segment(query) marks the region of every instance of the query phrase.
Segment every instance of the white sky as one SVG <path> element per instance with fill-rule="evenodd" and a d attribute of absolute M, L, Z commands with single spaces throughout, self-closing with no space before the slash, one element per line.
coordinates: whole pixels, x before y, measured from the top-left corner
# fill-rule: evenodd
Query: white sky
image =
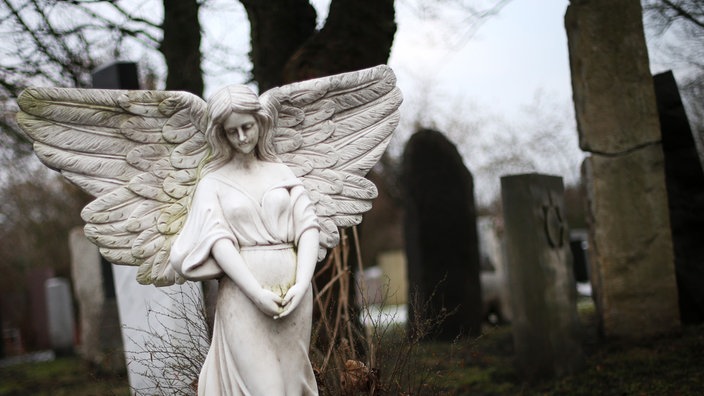
<path fill-rule="evenodd" d="M 479 29 L 476 34 L 462 45 L 447 45 L 447 34 L 429 23 L 421 23 L 417 18 L 409 17 L 409 12 L 401 6 L 397 7 L 399 26 L 389 64 L 397 71 L 402 89 L 407 80 L 425 80 L 451 96 L 464 97 L 504 114 L 514 115 L 522 105 L 530 103 L 538 90 L 563 100 L 571 100 L 571 90 L 566 35 L 562 22 L 568 1 L 514 0 L 507 4 L 498 15 L 487 20 Z M 461 25 L 449 28 L 462 29 Z"/>
<path fill-rule="evenodd" d="M 571 92 L 566 37 L 563 26 L 563 18 L 568 0 L 512 0 L 497 15 L 487 19 L 474 36 L 466 40 L 459 40 L 456 33 L 466 28 L 459 21 L 449 25 L 421 19 L 411 13 L 407 1 L 396 1 L 398 27 L 389 63 L 398 75 L 399 85 L 409 91 L 420 85 L 430 85 L 445 96 L 462 97 L 507 114 L 516 112 L 520 106 L 531 102 L 537 91 L 571 100 Z M 239 56 L 245 65 L 249 42 L 248 22 L 242 8 L 237 2 L 227 1 L 213 1 L 211 11 L 205 10 L 202 17 L 208 39 L 204 45 L 205 54 L 214 47 L 213 43 L 240 42 Z M 222 85 L 243 80 L 235 73 L 217 75 L 206 78 L 206 96 Z M 321 21 L 326 17 L 328 0 L 314 0 Z"/>

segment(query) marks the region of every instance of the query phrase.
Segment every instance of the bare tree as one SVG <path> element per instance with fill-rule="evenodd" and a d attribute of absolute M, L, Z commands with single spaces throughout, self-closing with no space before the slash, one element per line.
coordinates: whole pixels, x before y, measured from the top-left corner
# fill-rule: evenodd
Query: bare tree
<path fill-rule="evenodd" d="M 648 38 L 652 61 L 661 68 L 666 68 L 674 70 L 695 136 L 700 152 L 704 150 L 704 3 L 698 0 L 643 0 L 644 21 Z"/>

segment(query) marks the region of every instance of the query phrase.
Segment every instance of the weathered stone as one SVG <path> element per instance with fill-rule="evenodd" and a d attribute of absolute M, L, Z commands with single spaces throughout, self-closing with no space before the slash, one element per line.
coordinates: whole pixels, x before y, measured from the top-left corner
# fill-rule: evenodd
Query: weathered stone
<path fill-rule="evenodd" d="M 563 185 L 561 177 L 535 174 L 505 176 L 501 178 L 503 208 L 504 214 L 508 280 L 512 310 L 512 327 L 517 365 L 527 379 L 547 378 L 573 373 L 583 366 L 583 356 L 580 344 L 579 324 L 576 307 L 576 285 L 574 281 L 568 231 L 564 212 Z"/>
<path fill-rule="evenodd" d="M 585 171 L 589 199 L 591 280 L 602 329 L 607 337 L 635 338 L 671 331 L 679 326 L 673 255 L 664 174 L 664 166 L 655 98 L 643 31 L 641 6 L 639 0 L 574 0 L 568 8 L 565 23 L 568 37 L 574 101 L 582 149 L 594 154 L 586 160 Z"/>
<path fill-rule="evenodd" d="M 408 265 L 410 301 L 409 314 L 411 330 L 415 332 L 416 316 L 422 321 L 428 319 L 432 320 L 440 313 L 455 312 L 440 324 L 438 338 L 452 340 L 460 334 L 479 334 L 482 320 L 482 308 L 479 278 L 479 258 L 472 176 L 465 166 L 455 146 L 440 132 L 422 129 L 411 137 L 404 152 L 402 178 L 405 189 L 405 242 Z M 426 302 L 428 309 L 422 309 Z"/>
<path fill-rule="evenodd" d="M 679 298 L 680 317 L 684 324 L 704 323 L 704 290 L 701 286 L 704 282 L 704 239 L 704 175 L 686 113 L 672 72 L 667 72 L 654 76 L 654 80 L 662 135 L 667 188 Z"/>
<path fill-rule="evenodd" d="M 101 264 L 102 258 L 99 253 L 98 248 L 86 238 L 81 227 L 72 229 L 69 238 L 71 257 L 71 275 L 74 285 L 74 294 L 76 298 L 79 310 L 79 318 L 80 340 L 78 348 L 78 352 L 82 358 L 94 365 L 97 369 L 107 372 L 119 372 L 124 370 L 125 366 L 117 305 L 114 295 L 114 285 L 111 272 L 109 278 L 109 285 L 104 281 L 105 277 L 103 273 L 105 269 Z M 108 264 L 107 271 L 111 269 Z"/>
<path fill-rule="evenodd" d="M 565 21 L 568 38 L 574 103 L 578 125 L 580 146 L 583 150 L 596 153 L 615 154 L 660 141 L 660 137 L 655 100 L 643 30 L 640 0 L 572 0 L 567 10 Z"/>
<path fill-rule="evenodd" d="M 663 168 L 663 156 L 660 144 L 649 146 L 618 157 L 591 156 L 585 162 L 584 171 L 588 189 L 588 213 L 590 224 L 590 243 L 591 275 L 596 305 L 600 315 L 602 332 L 607 336 L 627 338 L 638 338 L 671 331 L 679 327 L 679 317 L 672 245 Z"/>

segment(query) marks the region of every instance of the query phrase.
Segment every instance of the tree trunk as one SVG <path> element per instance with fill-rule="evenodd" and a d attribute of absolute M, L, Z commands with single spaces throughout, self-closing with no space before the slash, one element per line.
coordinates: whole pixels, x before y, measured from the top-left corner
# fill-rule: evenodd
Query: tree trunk
<path fill-rule="evenodd" d="M 251 27 L 252 50 L 250 56 L 253 63 L 253 76 L 261 92 L 282 84 L 371 67 L 387 62 L 396 29 L 394 5 L 393 0 L 333 0 L 325 26 L 319 31 L 315 30 L 316 13 L 307 0 L 274 0 L 268 1 L 240 0 L 247 11 Z"/>
<path fill-rule="evenodd" d="M 247 12 L 251 28 L 251 49 L 250 58 L 253 64 L 253 78 L 257 82 L 261 93 L 282 83 L 282 70 L 289 59 L 303 44 L 310 37 L 315 33 L 316 19 L 316 12 L 307 0 L 272 0 L 268 1 L 252 0 L 240 0 Z"/>
<path fill-rule="evenodd" d="M 394 5 L 393 0 L 333 0 L 330 6 L 330 11 L 324 28 L 308 40 L 291 58 L 285 66 L 283 73 L 283 82 L 286 83 L 366 68 L 387 63 L 396 29 Z"/>
<path fill-rule="evenodd" d="M 168 73 L 166 84 L 166 90 L 184 90 L 202 97 L 204 84 L 202 75 L 200 46 L 201 40 L 201 31 L 198 17 L 199 5 L 198 0 L 163 0 L 164 9 L 163 32 L 163 38 L 159 49 L 165 57 Z"/>

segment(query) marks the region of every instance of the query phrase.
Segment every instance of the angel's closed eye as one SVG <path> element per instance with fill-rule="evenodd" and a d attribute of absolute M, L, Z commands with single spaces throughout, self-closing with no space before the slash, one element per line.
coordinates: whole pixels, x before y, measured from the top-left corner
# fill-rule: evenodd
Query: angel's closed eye
<path fill-rule="evenodd" d="M 227 128 L 226 133 L 232 135 L 237 134 L 239 129 L 240 129 L 245 132 L 250 130 L 255 125 L 252 123 L 246 123 L 248 124 L 244 124 L 238 128 L 234 128 L 228 129 Z"/>

